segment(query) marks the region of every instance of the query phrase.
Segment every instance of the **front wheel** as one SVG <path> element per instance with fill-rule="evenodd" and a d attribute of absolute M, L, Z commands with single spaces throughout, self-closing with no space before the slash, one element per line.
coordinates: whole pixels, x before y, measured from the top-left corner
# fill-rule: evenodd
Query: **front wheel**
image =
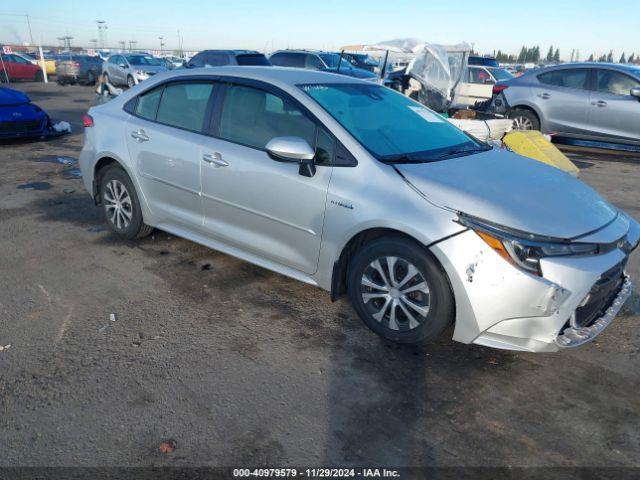
<path fill-rule="evenodd" d="M 100 191 L 101 201 L 109 228 L 115 233 L 123 238 L 130 239 L 142 238 L 150 234 L 154 228 L 144 224 L 141 207 L 134 187 L 127 173 L 121 167 L 108 167 L 100 176 Z"/>
<path fill-rule="evenodd" d="M 355 256 L 349 265 L 348 282 L 349 295 L 356 311 L 367 326 L 376 333 L 385 338 L 400 343 L 415 343 L 435 340 L 445 328 L 454 321 L 454 299 L 446 275 L 432 255 L 421 246 L 405 238 L 391 237 L 378 239 L 364 246 Z"/>
<path fill-rule="evenodd" d="M 135 86 L 135 81 L 134 79 L 130 74 L 127 78 L 127 85 L 130 89 L 131 88 Z"/>
<path fill-rule="evenodd" d="M 43 74 L 41 70 L 39 70 L 35 73 L 34 77 L 34 81 L 37 82 L 43 82 L 44 80 Z"/>

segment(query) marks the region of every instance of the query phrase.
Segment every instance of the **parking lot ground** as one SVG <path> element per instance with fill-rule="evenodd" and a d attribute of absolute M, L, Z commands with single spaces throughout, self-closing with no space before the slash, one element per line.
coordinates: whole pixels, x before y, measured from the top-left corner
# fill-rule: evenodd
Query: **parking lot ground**
<path fill-rule="evenodd" d="M 135 243 L 114 238 L 71 167 L 58 162 L 59 156 L 77 159 L 82 143 L 81 117 L 94 99 L 92 88 L 22 83 L 13 86 L 25 91 L 56 120 L 70 121 L 73 134 L 49 140 L 0 145 L 0 346 L 0 466 L 245 466 L 249 465 L 368 466 L 640 466 L 640 304 L 637 293 L 623 314 L 593 344 L 555 354 L 522 354 L 455 343 L 445 337 L 431 346 L 399 346 L 379 339 L 363 325 L 345 299 L 332 304 L 327 293 L 162 232 Z M 640 219 L 640 158 L 612 161 L 616 154 L 572 153 L 582 178 L 618 206 Z M 176 441 L 173 453 L 160 453 L 159 444 L 166 440 Z M 640 279 L 640 260 L 636 253 L 628 270 Z"/>

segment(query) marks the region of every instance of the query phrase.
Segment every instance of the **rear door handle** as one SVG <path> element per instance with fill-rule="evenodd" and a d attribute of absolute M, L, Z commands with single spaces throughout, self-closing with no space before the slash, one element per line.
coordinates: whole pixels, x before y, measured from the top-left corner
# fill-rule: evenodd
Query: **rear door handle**
<path fill-rule="evenodd" d="M 229 163 L 223 159 L 220 153 L 216 152 L 212 154 L 203 154 L 202 159 L 206 162 L 213 165 L 216 168 L 229 166 Z"/>
<path fill-rule="evenodd" d="M 607 106 L 607 102 L 600 100 L 601 101 L 593 102 L 592 101 L 592 105 L 596 106 L 600 108 L 608 107 Z"/>
<path fill-rule="evenodd" d="M 551 95 L 547 93 L 542 93 L 537 95 L 538 97 L 545 100 L 551 98 Z"/>
<path fill-rule="evenodd" d="M 142 142 L 148 141 L 151 139 L 145 134 L 144 130 L 140 129 L 131 133 L 131 137 L 137 140 L 137 141 Z"/>

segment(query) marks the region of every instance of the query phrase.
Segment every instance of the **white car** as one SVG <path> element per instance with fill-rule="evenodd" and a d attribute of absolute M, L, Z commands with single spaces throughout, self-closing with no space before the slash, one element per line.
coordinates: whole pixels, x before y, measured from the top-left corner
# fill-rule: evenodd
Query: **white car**
<path fill-rule="evenodd" d="M 640 241 L 640 225 L 575 177 L 547 165 L 479 142 L 416 102 L 386 87 L 346 76 L 301 69 L 244 66 L 172 71 L 160 74 L 103 105 L 92 107 L 85 117 L 85 142 L 79 159 L 86 188 L 103 209 L 109 227 L 123 238 L 136 239 L 159 228 L 331 292 L 333 300 L 347 292 L 359 316 L 373 331 L 395 342 L 434 340 L 448 325 L 454 324 L 453 340 L 505 349 L 544 352 L 580 345 L 596 337 L 613 319 L 633 290 L 624 266 Z"/>

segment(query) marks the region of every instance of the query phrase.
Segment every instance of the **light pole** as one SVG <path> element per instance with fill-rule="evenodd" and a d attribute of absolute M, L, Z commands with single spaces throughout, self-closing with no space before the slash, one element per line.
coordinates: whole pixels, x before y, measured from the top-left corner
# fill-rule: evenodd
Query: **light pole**
<path fill-rule="evenodd" d="M 134 45 L 138 42 L 134 40 L 129 40 L 129 50 L 132 51 L 133 51 L 133 45 Z"/>
<path fill-rule="evenodd" d="M 98 36 L 100 43 L 100 49 L 104 49 L 105 32 L 108 28 L 105 21 L 103 20 L 96 20 L 96 21 L 98 28 Z"/>
<path fill-rule="evenodd" d="M 161 57 L 163 53 L 163 48 L 165 44 L 164 45 L 163 38 L 164 38 L 163 36 L 159 36 L 158 38 L 160 41 L 160 53 Z"/>

